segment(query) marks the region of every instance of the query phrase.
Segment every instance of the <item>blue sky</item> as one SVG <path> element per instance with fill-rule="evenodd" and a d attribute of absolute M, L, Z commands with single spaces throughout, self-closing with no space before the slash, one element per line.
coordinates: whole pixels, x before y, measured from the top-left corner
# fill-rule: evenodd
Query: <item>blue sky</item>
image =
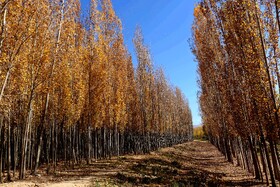
<path fill-rule="evenodd" d="M 165 71 L 167 77 L 172 84 L 180 88 L 188 99 L 192 112 L 194 125 L 199 125 L 201 122 L 201 118 L 199 114 L 197 99 L 197 93 L 198 89 L 197 82 L 197 64 L 189 48 L 188 39 L 191 38 L 191 29 L 193 18 L 193 8 L 196 1 L 194 0 L 112 0 L 113 6 L 116 13 L 122 22 L 125 43 L 129 51 L 133 56 L 134 64 L 136 64 L 134 49 L 132 41 L 136 26 L 141 26 L 144 36 L 145 42 L 150 48 L 154 63 L 156 67 L 161 66 Z M 82 6 L 82 10 L 85 11 L 89 9 L 89 4 L 90 0 L 81 0 Z"/>

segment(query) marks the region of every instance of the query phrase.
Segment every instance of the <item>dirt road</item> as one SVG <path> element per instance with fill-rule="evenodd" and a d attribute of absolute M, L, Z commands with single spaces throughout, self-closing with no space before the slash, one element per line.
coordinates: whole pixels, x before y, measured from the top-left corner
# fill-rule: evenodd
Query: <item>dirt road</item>
<path fill-rule="evenodd" d="M 70 169 L 65 167 L 64 165 L 58 166 L 59 170 L 55 175 L 45 175 L 43 169 L 40 176 L 31 176 L 26 180 L 3 184 L 1 186 L 9 187 L 24 186 L 51 186 L 55 187 L 72 186 L 214 186 L 266 186 L 258 181 L 254 180 L 252 176 L 240 168 L 227 163 L 223 156 L 217 150 L 214 146 L 206 142 L 194 141 L 168 148 L 164 148 L 147 155 L 131 155 L 123 156 L 109 160 L 100 160 L 89 165 L 80 165 Z"/>

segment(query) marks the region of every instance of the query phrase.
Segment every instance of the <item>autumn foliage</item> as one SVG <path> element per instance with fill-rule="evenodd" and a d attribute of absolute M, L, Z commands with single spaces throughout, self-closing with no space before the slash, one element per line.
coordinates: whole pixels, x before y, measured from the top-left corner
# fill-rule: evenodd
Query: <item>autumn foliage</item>
<path fill-rule="evenodd" d="M 212 143 L 217 146 L 231 163 L 236 159 L 238 164 L 254 174 L 257 179 L 266 181 L 268 185 L 276 186 L 276 180 L 280 181 L 279 151 L 277 147 L 280 139 L 279 106 L 280 77 L 279 70 L 279 36 L 280 32 L 279 5 L 278 1 L 266 0 L 262 1 L 254 0 L 220 0 L 216 1 L 212 0 L 201 0 L 194 9 L 194 14 L 195 18 L 193 26 L 193 53 L 195 54 L 199 68 L 199 82 L 201 89 L 199 97 L 204 126 Z"/>
<path fill-rule="evenodd" d="M 25 178 L 27 170 L 36 175 L 40 165 L 46 164 L 48 172 L 55 173 L 58 160 L 64 162 L 66 166 L 73 166 L 84 161 L 90 162 L 97 159 L 103 159 L 122 154 L 133 153 L 146 153 L 164 146 L 168 146 L 192 139 L 192 119 L 188 103 L 179 88 L 175 88 L 167 82 L 163 70 L 154 68 L 149 50 L 144 43 L 140 28 L 136 32 L 134 41 L 138 64 L 136 71 L 133 67 L 132 58 L 124 44 L 121 21 L 115 14 L 110 0 L 91 0 L 89 15 L 84 19 L 80 18 L 81 13 L 79 0 L 0 0 L 0 181 L 9 180 L 13 177 Z"/>
<path fill-rule="evenodd" d="M 197 126 L 199 127 L 194 127 L 193 132 L 193 138 L 199 140 L 207 140 L 207 135 L 203 126 Z"/>

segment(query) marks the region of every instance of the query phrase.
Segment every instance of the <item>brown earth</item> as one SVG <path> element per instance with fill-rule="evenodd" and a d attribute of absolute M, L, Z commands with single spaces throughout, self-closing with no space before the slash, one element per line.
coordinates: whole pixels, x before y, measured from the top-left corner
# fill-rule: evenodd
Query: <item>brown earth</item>
<path fill-rule="evenodd" d="M 42 169 L 39 176 L 29 176 L 25 181 L 17 181 L 0 185 L 5 187 L 36 186 L 51 186 L 55 187 L 74 186 L 172 186 L 176 187 L 183 186 L 214 186 L 267 186 L 259 181 L 254 180 L 253 176 L 247 173 L 242 169 L 227 162 L 214 146 L 207 142 L 194 141 L 168 148 L 164 148 L 146 155 L 128 155 L 119 157 L 115 157 L 110 160 L 99 160 L 89 165 L 80 165 L 70 169 L 62 163 L 58 165 L 56 175 L 46 175 L 44 170 Z"/>

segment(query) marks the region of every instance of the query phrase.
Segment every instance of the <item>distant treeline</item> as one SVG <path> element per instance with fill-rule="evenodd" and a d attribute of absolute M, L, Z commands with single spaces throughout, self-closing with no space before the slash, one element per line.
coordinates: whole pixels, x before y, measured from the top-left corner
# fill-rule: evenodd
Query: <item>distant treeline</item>
<path fill-rule="evenodd" d="M 199 140 L 206 140 L 208 139 L 207 134 L 205 131 L 205 126 L 197 126 L 199 127 L 194 127 L 193 132 L 193 138 Z"/>

